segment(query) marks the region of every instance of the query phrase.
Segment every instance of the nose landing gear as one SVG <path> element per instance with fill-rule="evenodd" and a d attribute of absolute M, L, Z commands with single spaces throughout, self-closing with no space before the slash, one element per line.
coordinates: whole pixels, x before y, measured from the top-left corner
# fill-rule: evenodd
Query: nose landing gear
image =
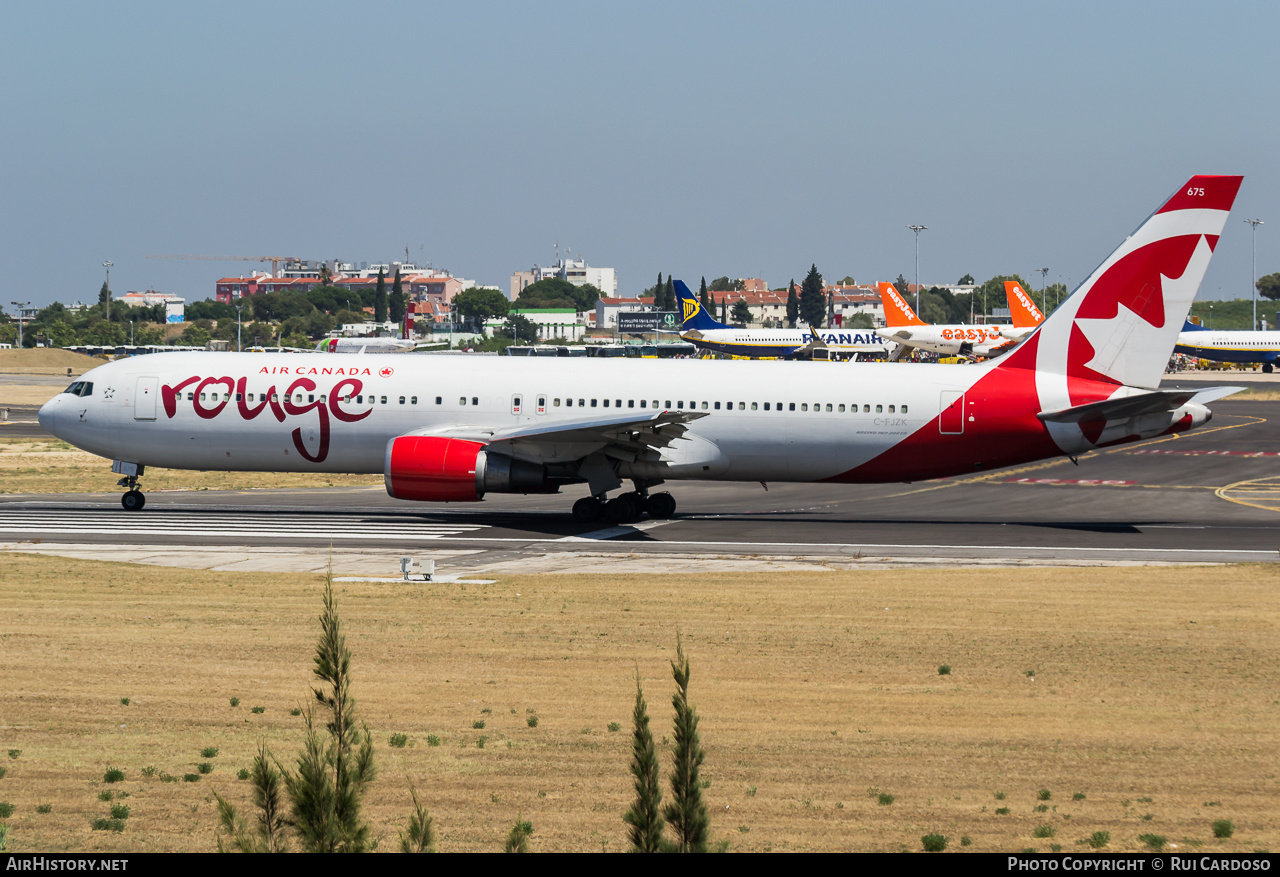
<path fill-rule="evenodd" d="M 118 486 L 127 488 L 127 492 L 121 496 L 121 505 L 127 511 L 140 511 L 145 505 L 145 495 L 138 487 L 139 479 L 144 473 L 145 469 L 143 465 L 118 461 L 113 461 L 112 472 L 125 476 L 117 482 Z"/>

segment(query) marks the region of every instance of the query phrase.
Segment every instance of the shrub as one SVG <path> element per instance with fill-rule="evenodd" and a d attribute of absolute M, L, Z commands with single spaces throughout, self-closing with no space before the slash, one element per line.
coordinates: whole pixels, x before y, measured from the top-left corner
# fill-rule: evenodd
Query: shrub
<path fill-rule="evenodd" d="M 183 775 L 183 781 L 190 783 L 198 782 L 202 776 L 197 773 L 189 773 Z"/>
<path fill-rule="evenodd" d="M 124 772 L 117 768 L 109 767 L 104 775 L 104 783 L 114 783 L 123 781 L 125 778 Z"/>
<path fill-rule="evenodd" d="M 149 778 L 154 777 L 157 773 L 157 768 L 153 765 L 148 765 L 141 770 L 142 776 Z"/>
<path fill-rule="evenodd" d="M 1004 791 L 997 791 L 993 794 L 996 800 L 1005 800 L 1007 796 Z"/>
<path fill-rule="evenodd" d="M 1051 791 L 1047 789 L 1042 789 L 1037 792 L 1037 796 L 1038 800 L 1043 801 L 1047 801 L 1051 799 Z"/>
<path fill-rule="evenodd" d="M 894 803 L 896 797 L 891 794 L 882 793 L 877 796 L 878 804 L 882 806 L 888 806 Z"/>
<path fill-rule="evenodd" d="M 1215 838 L 1222 839 L 1226 839 L 1231 838 L 1234 832 L 1234 825 L 1232 821 L 1228 819 L 1214 821 L 1212 824 L 1212 830 Z"/>
<path fill-rule="evenodd" d="M 396 733 L 389 736 L 389 745 L 394 748 L 404 748 L 406 745 L 408 740 L 407 735 L 400 733 Z"/>
<path fill-rule="evenodd" d="M 7 768 L 3 767 L 0 767 L 0 779 L 4 778 L 7 773 Z"/>
<path fill-rule="evenodd" d="M 290 710 L 290 716 L 300 716 L 302 713 L 302 709 L 296 707 Z"/>
<path fill-rule="evenodd" d="M 1007 807 L 1002 807 L 995 810 L 995 815 L 1007 815 L 1010 813 L 1010 809 Z"/>
<path fill-rule="evenodd" d="M 208 762 L 198 763 L 197 767 L 198 773 L 206 775 L 212 773 L 214 769 L 214 765 Z"/>
<path fill-rule="evenodd" d="M 124 820 L 128 818 L 130 811 L 130 807 L 122 804 L 116 804 L 111 807 L 111 815 L 113 819 Z"/>
<path fill-rule="evenodd" d="M 474 729 L 485 729 L 485 720 L 477 720 L 473 722 L 472 727 Z"/>
<path fill-rule="evenodd" d="M 971 837 L 967 836 L 962 836 L 961 841 L 961 846 L 969 846 L 973 843 Z"/>
<path fill-rule="evenodd" d="M 480 736 L 476 742 L 477 748 L 483 749 L 488 740 L 488 736 Z"/>
<path fill-rule="evenodd" d="M 1073 794 L 1073 800 L 1077 801 L 1086 799 L 1086 794 L 1082 792 L 1077 792 Z"/>
<path fill-rule="evenodd" d="M 234 708 L 239 706 L 241 700 L 237 697 L 230 697 L 230 706 Z"/>
<path fill-rule="evenodd" d="M 237 772 L 237 780 L 248 780 L 250 777 L 250 770 L 243 768 Z"/>
<path fill-rule="evenodd" d="M 1038 826 L 1033 830 L 1033 836 L 1037 838 L 1050 838 L 1055 836 L 1056 830 L 1052 824 L 1045 823 Z"/>
<path fill-rule="evenodd" d="M 206 758 L 212 758 L 217 756 L 219 752 L 218 748 L 214 747 L 206 747 L 200 750 L 201 757 Z"/>
<path fill-rule="evenodd" d="M 938 675 L 951 675 L 952 669 L 951 665 L 943 664 L 938 667 Z"/>
<path fill-rule="evenodd" d="M 1097 831 L 1092 834 L 1088 840 L 1089 846 L 1094 849 L 1100 849 L 1105 847 L 1109 844 L 1111 837 L 1110 832 L 1104 831 Z"/>
<path fill-rule="evenodd" d="M 22 751 L 21 749 L 8 749 L 8 757 L 12 759 L 17 759 L 21 755 Z"/>
<path fill-rule="evenodd" d="M 1138 840 L 1153 850 L 1160 850 L 1167 844 L 1167 838 L 1163 836 L 1155 834 L 1143 834 L 1138 836 Z"/>
<path fill-rule="evenodd" d="M 97 818 L 91 822 L 92 829 L 98 831 L 105 831 L 107 830 L 119 832 L 123 832 L 126 823 L 120 819 Z"/>
<path fill-rule="evenodd" d="M 37 813 L 46 814 L 52 812 L 52 804 L 46 803 L 37 805 L 36 810 Z"/>
<path fill-rule="evenodd" d="M 163 782 L 168 783 L 178 782 L 178 778 L 165 772 L 161 772 L 159 775 L 159 779 Z"/>
<path fill-rule="evenodd" d="M 15 810 L 15 806 L 7 802 L 0 802 L 0 818 L 9 818 Z"/>
<path fill-rule="evenodd" d="M 433 747 L 437 747 L 441 745 L 441 738 L 438 736 L 433 734 L 429 734 L 427 738 L 428 745 Z"/>
<path fill-rule="evenodd" d="M 113 796 L 111 791 L 107 790 L 98 793 L 98 800 L 105 802 L 111 801 Z"/>
<path fill-rule="evenodd" d="M 121 705 L 128 706 L 130 703 L 130 698 L 126 697 L 122 697 L 120 700 Z"/>
<path fill-rule="evenodd" d="M 528 715 L 526 721 L 528 728 L 536 728 L 538 725 L 538 716 L 534 715 Z"/>
<path fill-rule="evenodd" d="M 616 722 L 610 722 L 607 729 L 611 732 L 615 732 L 619 731 L 621 727 L 620 723 Z"/>
<path fill-rule="evenodd" d="M 251 708 L 251 712 L 255 714 L 261 714 L 265 712 L 265 707 L 261 706 L 255 706 Z"/>
<path fill-rule="evenodd" d="M 506 840 L 503 852 L 514 853 L 528 853 L 528 840 L 534 831 L 531 822 L 518 820 L 513 826 Z"/>
<path fill-rule="evenodd" d="M 1040 813 L 1047 812 L 1049 808 L 1047 804 L 1040 804 L 1035 807 L 1033 811 Z"/>
<path fill-rule="evenodd" d="M 921 839 L 924 850 L 930 852 L 939 852 L 944 851 L 950 839 L 938 833 L 925 834 Z"/>

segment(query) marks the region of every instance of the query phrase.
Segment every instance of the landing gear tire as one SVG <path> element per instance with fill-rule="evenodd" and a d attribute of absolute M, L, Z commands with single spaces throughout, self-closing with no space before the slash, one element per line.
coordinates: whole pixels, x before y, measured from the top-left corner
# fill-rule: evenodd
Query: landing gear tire
<path fill-rule="evenodd" d="M 651 518 L 661 520 L 669 519 L 675 515 L 676 501 L 670 493 L 663 492 L 649 496 L 644 507 Z"/>
<path fill-rule="evenodd" d="M 145 495 L 140 491 L 135 489 L 129 491 L 122 495 L 121 500 L 122 507 L 127 511 L 141 511 L 145 505 Z"/>
<path fill-rule="evenodd" d="M 587 523 L 598 521 L 604 516 L 604 504 L 598 499 L 594 497 L 584 497 L 575 502 L 572 511 L 574 519 L 580 522 Z"/>
<path fill-rule="evenodd" d="M 1262 373 L 1269 374 L 1273 372 L 1273 364 L 1269 363 L 1264 363 L 1262 366 Z"/>
<path fill-rule="evenodd" d="M 639 519 L 644 510 L 643 503 L 638 494 L 626 493 L 614 498 L 605 505 L 604 514 L 607 521 L 613 524 L 620 524 L 633 522 Z"/>

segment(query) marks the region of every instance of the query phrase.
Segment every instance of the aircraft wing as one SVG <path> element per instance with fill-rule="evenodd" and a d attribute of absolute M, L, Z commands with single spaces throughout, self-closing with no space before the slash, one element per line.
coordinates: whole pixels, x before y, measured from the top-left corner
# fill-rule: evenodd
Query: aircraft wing
<path fill-rule="evenodd" d="M 1042 412 L 1037 415 L 1041 421 L 1059 423 L 1073 423 L 1124 419 L 1154 413 L 1173 411 L 1190 402 L 1204 404 L 1234 393 L 1242 391 L 1243 387 L 1216 387 L 1203 390 L 1178 390 L 1156 391 L 1109 399 L 1052 412 Z"/>
<path fill-rule="evenodd" d="M 473 425 L 429 428 L 410 433 L 463 439 L 491 444 L 506 443 L 515 457 L 553 460 L 577 459 L 602 449 L 607 457 L 631 461 L 643 457 L 646 450 L 664 448 L 684 435 L 690 422 L 708 416 L 704 412 L 682 411 L 656 411 L 646 417 L 632 414 L 609 417 L 590 417 L 548 425 L 533 423 L 507 427 L 488 427 Z"/>

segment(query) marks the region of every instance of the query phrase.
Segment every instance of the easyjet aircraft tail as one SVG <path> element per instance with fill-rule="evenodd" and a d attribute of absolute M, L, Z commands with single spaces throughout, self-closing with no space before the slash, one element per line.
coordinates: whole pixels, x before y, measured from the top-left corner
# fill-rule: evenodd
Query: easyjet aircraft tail
<path fill-rule="evenodd" d="M 921 326 L 926 325 L 915 313 L 911 307 L 899 293 L 892 283 L 880 282 L 878 285 L 882 300 L 886 325 L 889 329 L 904 326 Z"/>
<path fill-rule="evenodd" d="M 1034 302 L 1030 296 L 1017 281 L 1006 280 L 1004 284 L 1011 313 L 1011 323 L 1016 328 L 1033 328 L 1041 323 L 1044 319 L 1044 315 Z"/>
<path fill-rule="evenodd" d="M 682 317 L 682 323 L 681 327 L 683 331 L 695 330 L 702 330 L 729 329 L 733 328 L 717 321 L 708 314 L 697 297 L 691 292 L 683 281 L 677 279 L 673 281 L 674 288 L 681 307 Z"/>

